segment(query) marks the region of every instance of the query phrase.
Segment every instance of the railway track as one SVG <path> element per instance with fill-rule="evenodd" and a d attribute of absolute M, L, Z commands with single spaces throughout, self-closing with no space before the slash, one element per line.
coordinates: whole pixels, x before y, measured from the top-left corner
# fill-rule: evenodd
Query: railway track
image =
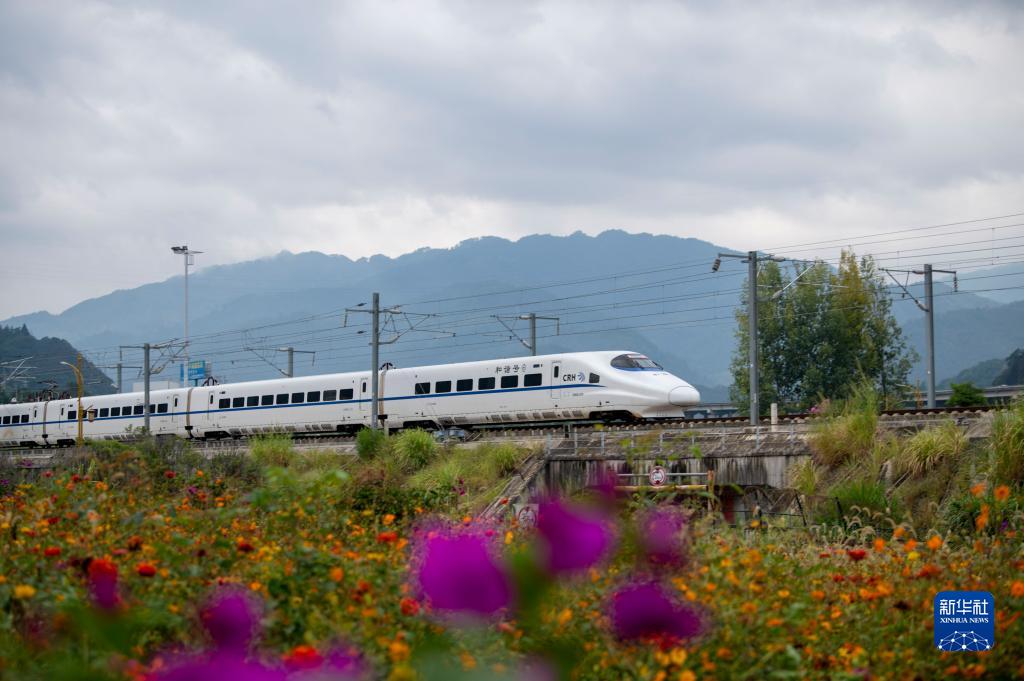
<path fill-rule="evenodd" d="M 727 429 L 740 432 L 744 429 L 752 429 L 746 417 L 740 416 L 691 419 L 660 419 L 656 421 L 626 423 L 606 423 L 598 421 L 583 421 L 519 424 L 488 425 L 472 428 L 465 439 L 448 440 L 454 442 L 499 442 L 513 440 L 538 440 L 589 434 L 595 432 L 633 434 L 671 429 L 700 431 L 704 430 Z M 880 420 L 888 426 L 914 425 L 937 418 L 950 417 L 958 419 L 976 417 L 999 406 L 979 406 L 973 407 L 907 408 L 881 411 Z M 293 434 L 294 446 L 299 450 L 330 448 L 354 448 L 356 438 L 351 434 Z M 42 460 L 69 447 L 10 447 L 0 449 L 0 456 L 7 458 L 25 457 L 29 460 Z M 235 439 L 209 440 L 193 440 L 192 445 L 200 450 L 212 453 L 247 448 L 250 435 Z M 807 424 L 819 418 L 814 412 L 779 415 L 777 425 L 762 419 L 759 429 Z"/>

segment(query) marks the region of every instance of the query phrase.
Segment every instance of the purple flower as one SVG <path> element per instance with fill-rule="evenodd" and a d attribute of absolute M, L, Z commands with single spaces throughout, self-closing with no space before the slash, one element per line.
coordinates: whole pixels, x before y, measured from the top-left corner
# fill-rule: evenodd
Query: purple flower
<path fill-rule="evenodd" d="M 675 509 L 659 508 L 641 517 L 639 524 L 639 544 L 649 562 L 658 565 L 680 566 L 686 562 L 686 548 L 684 532 L 687 526 L 688 519 L 682 512 Z"/>
<path fill-rule="evenodd" d="M 268 667 L 258 662 L 245 660 L 244 656 L 231 653 L 215 653 L 211 655 L 195 658 L 176 664 L 172 663 L 171 668 L 157 678 L 161 681 L 283 681 L 287 678 L 284 671 Z"/>
<path fill-rule="evenodd" d="M 226 589 L 214 595 L 200 614 L 201 621 L 218 650 L 244 654 L 255 636 L 258 620 L 258 604 L 242 591 L 234 589 Z"/>
<path fill-rule="evenodd" d="M 607 554 L 612 544 L 612 533 L 610 525 L 603 517 L 593 515 L 579 508 L 572 508 L 556 500 L 540 504 L 537 523 L 537 528 L 545 545 L 545 566 L 553 573 L 577 571 L 593 566 Z"/>
<path fill-rule="evenodd" d="M 469 612 L 480 614 L 490 614 L 508 605 L 512 596 L 508 578 L 492 557 L 484 537 L 472 534 L 446 536 L 442 534 L 433 533 L 427 539 L 421 564 L 418 573 L 419 584 L 422 591 L 430 600 L 432 607 L 441 610 Z"/>
<path fill-rule="evenodd" d="M 611 618 L 616 636 L 623 640 L 651 637 L 659 637 L 671 639 L 687 639 L 698 635 L 702 629 L 702 620 L 696 611 L 684 605 L 677 604 L 662 587 L 654 583 L 635 583 L 622 588 L 612 595 L 611 610 Z"/>

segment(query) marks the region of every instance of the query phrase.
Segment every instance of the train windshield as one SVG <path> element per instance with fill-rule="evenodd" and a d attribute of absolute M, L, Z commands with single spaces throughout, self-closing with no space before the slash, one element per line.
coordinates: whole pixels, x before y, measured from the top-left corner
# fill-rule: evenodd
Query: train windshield
<path fill-rule="evenodd" d="M 661 366 L 652 360 L 643 355 L 637 354 L 625 354 L 615 357 L 611 362 L 611 366 L 615 368 L 627 370 L 664 370 Z"/>

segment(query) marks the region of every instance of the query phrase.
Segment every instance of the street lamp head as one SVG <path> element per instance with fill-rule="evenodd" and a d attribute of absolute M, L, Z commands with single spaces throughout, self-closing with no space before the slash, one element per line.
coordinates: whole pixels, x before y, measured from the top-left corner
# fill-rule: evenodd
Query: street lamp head
<path fill-rule="evenodd" d="M 183 246 L 175 246 L 171 248 L 172 252 L 179 254 L 184 254 L 188 253 L 188 249 L 187 244 Z"/>
<path fill-rule="evenodd" d="M 721 257 L 716 257 L 716 258 L 713 263 L 711 270 L 713 273 L 718 271 L 721 265 Z"/>

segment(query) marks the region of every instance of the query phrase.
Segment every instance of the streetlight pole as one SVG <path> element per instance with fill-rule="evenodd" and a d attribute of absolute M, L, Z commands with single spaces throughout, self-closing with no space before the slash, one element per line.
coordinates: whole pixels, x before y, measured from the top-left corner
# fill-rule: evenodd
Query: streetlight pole
<path fill-rule="evenodd" d="M 76 444 L 79 448 L 84 444 L 83 429 L 82 399 L 83 395 L 83 379 L 80 366 L 82 361 L 80 353 L 75 361 L 78 366 L 62 361 L 59 363 L 72 369 L 75 373 L 77 384 L 77 433 Z"/>
<path fill-rule="evenodd" d="M 188 376 L 189 354 L 188 346 L 189 342 L 189 319 L 188 308 L 189 294 L 188 281 L 189 267 L 195 264 L 194 255 L 202 253 L 201 251 L 192 250 L 186 245 L 181 246 L 175 246 L 171 248 L 173 253 L 184 256 L 184 331 L 183 348 L 184 354 L 183 375 L 184 383 L 187 387 L 189 379 Z"/>

